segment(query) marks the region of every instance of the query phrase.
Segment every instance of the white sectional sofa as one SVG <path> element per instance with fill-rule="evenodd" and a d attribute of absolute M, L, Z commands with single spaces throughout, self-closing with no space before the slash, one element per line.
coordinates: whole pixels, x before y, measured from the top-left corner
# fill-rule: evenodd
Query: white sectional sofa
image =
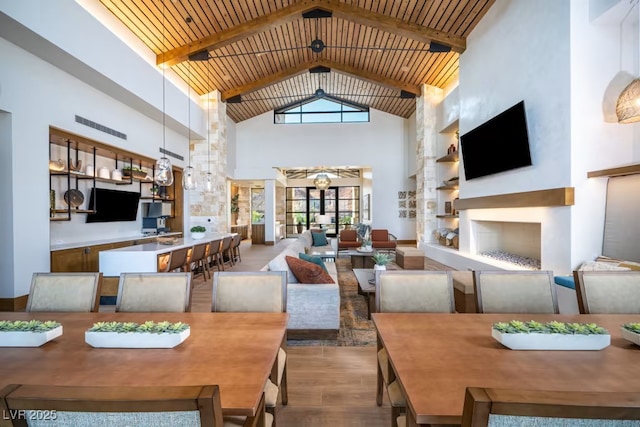
<path fill-rule="evenodd" d="M 323 246 L 312 246 L 312 238 L 311 233 L 308 229 L 300 235 L 297 240 L 289 245 L 266 265 L 260 270 L 283 271 L 288 271 L 287 311 L 290 316 L 287 330 L 289 339 L 336 339 L 340 324 L 340 295 L 336 265 L 332 262 L 324 262 L 329 274 L 335 283 L 331 284 L 300 284 L 288 267 L 284 256 L 299 257 L 299 253 L 304 253 L 306 247 L 315 252 L 333 251 L 337 254 L 336 239 L 329 239 L 329 245 Z"/>

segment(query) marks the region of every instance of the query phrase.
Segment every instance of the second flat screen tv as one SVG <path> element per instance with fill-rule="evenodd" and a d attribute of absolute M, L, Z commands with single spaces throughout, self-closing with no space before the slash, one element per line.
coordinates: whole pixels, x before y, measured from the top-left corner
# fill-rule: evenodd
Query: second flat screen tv
<path fill-rule="evenodd" d="M 130 221 L 136 221 L 140 197 L 140 193 L 99 188 L 92 188 L 88 207 L 95 209 L 96 213 L 88 214 L 86 221 L 88 223 Z"/>
<path fill-rule="evenodd" d="M 524 101 L 522 101 L 460 137 L 460 148 L 464 167 L 465 179 L 469 180 L 501 172 L 531 165 L 531 159 Z"/>

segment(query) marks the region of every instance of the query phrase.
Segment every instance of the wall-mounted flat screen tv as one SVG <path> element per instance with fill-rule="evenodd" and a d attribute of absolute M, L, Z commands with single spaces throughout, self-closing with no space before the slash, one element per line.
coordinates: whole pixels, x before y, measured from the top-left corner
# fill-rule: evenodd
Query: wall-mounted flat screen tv
<path fill-rule="evenodd" d="M 140 193 L 99 188 L 92 188 L 88 208 L 96 211 L 87 215 L 87 223 L 109 222 L 128 221 L 136 221 L 140 197 Z"/>
<path fill-rule="evenodd" d="M 460 137 L 460 148 L 463 160 L 465 179 L 469 180 L 501 172 L 532 165 L 531 159 L 524 100 L 470 131 Z"/>

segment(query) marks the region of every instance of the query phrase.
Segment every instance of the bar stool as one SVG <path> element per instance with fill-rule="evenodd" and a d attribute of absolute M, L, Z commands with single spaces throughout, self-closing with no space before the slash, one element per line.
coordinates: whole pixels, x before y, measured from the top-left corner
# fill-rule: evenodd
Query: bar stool
<path fill-rule="evenodd" d="M 187 260 L 188 258 L 188 254 L 192 247 L 186 247 L 184 248 L 176 249 L 170 252 L 169 259 L 167 266 L 162 272 L 171 272 L 175 270 L 184 271 L 189 271 Z"/>
<path fill-rule="evenodd" d="M 209 269 L 208 263 L 206 261 L 208 255 L 210 243 L 207 242 L 195 245 L 194 246 L 191 255 L 188 261 L 189 267 L 192 272 L 199 267 L 202 268 L 203 275 L 206 281 L 207 277 L 207 273 L 209 273 L 209 278 L 211 275 Z M 190 267 L 193 265 L 193 268 Z"/>

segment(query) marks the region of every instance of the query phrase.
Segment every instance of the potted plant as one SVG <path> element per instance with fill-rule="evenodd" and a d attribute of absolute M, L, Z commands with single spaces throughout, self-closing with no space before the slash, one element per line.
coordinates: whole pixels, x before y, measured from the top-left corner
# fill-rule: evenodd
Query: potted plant
<path fill-rule="evenodd" d="M 201 239 L 205 237 L 206 229 L 204 226 L 194 226 L 190 228 L 191 234 L 191 238 L 194 239 Z"/>
<path fill-rule="evenodd" d="M 344 229 L 349 230 L 351 227 L 352 221 L 352 217 L 348 215 L 344 215 L 340 220 L 340 224 L 344 225 Z"/>
<path fill-rule="evenodd" d="M 622 325 L 621 329 L 621 333 L 623 338 L 636 344 L 636 345 L 640 345 L 640 323 L 627 323 Z"/>
<path fill-rule="evenodd" d="M 60 323 L 53 321 L 41 321 L 37 320 L 23 321 L 14 321 L 0 320 L 0 347 L 37 347 L 63 334 L 63 328 Z"/>
<path fill-rule="evenodd" d="M 373 260 L 375 264 L 374 266 L 374 270 L 386 270 L 386 265 L 390 262 L 390 258 L 388 254 L 377 252 L 372 257 Z"/>
<path fill-rule="evenodd" d="M 606 347 L 610 344 L 610 335 L 608 331 L 594 323 L 583 324 L 579 323 L 566 323 L 555 321 L 544 323 L 533 321 L 523 321 L 513 320 L 509 322 L 500 322 L 493 325 L 492 330 L 492 336 L 503 345 L 514 350 L 599 350 Z"/>
<path fill-rule="evenodd" d="M 295 214 L 295 222 L 298 235 L 299 234 L 301 234 L 304 230 L 304 219 L 302 215 L 300 214 Z"/>
<path fill-rule="evenodd" d="M 147 176 L 147 172 L 142 169 L 135 166 L 129 165 L 130 166 L 125 166 L 122 170 L 123 176 L 128 177 L 132 177 L 138 179 L 145 179 Z"/>
<path fill-rule="evenodd" d="M 85 332 L 85 341 L 93 347 L 100 348 L 172 348 L 183 342 L 190 334 L 190 329 L 189 325 L 181 322 L 172 323 L 168 321 L 156 322 L 148 321 L 141 324 L 130 322 L 98 322 Z"/>

